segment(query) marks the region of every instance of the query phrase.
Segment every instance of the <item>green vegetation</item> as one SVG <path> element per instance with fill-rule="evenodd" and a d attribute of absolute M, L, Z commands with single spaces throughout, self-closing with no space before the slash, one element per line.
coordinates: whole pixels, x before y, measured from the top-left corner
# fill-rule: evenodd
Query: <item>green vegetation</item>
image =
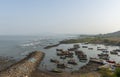
<path fill-rule="evenodd" d="M 120 68 L 116 68 L 115 72 L 115 76 L 118 77 L 120 77 Z"/>
<path fill-rule="evenodd" d="M 120 38 L 116 38 L 110 37 L 112 38 L 108 37 L 110 38 L 100 37 L 88 37 L 86 38 L 81 38 L 75 39 L 71 39 L 60 41 L 60 44 L 64 44 L 77 43 L 82 43 L 87 42 L 93 44 L 99 44 L 112 45 L 120 45 Z"/>
<path fill-rule="evenodd" d="M 101 69 L 99 72 L 101 73 L 101 77 L 116 77 L 113 72 L 112 72 L 109 70 L 105 68 Z"/>
<path fill-rule="evenodd" d="M 46 49 L 47 49 L 58 46 L 61 44 L 66 44 L 79 43 L 85 43 L 85 42 L 93 44 L 100 44 L 111 45 L 120 46 L 120 31 L 117 31 L 117 32 L 105 34 L 91 35 L 80 35 L 80 38 L 74 39 L 69 39 L 61 41 L 57 44 L 53 45 L 50 45 L 43 48 Z"/>
<path fill-rule="evenodd" d="M 106 34 L 90 35 L 81 35 L 79 36 L 83 38 L 73 39 L 71 39 L 60 41 L 60 44 L 64 44 L 77 43 L 81 43 L 86 42 L 94 44 L 99 44 L 112 45 L 120 45 L 120 31 L 115 32 Z"/>
<path fill-rule="evenodd" d="M 101 36 L 105 37 L 120 37 L 120 31 L 115 31 L 117 32 L 108 33 Z"/>
<path fill-rule="evenodd" d="M 90 38 L 83 38 L 79 39 L 81 38 L 77 39 L 74 39 L 64 40 L 59 43 L 63 44 L 76 43 L 90 42 L 89 43 L 93 42 L 97 40 L 101 40 L 98 38 L 92 38 L 88 37 Z"/>
<path fill-rule="evenodd" d="M 114 72 L 113 72 L 108 69 L 104 68 L 100 70 L 99 73 L 101 73 L 101 77 L 120 77 L 120 68 L 116 68 Z"/>
<path fill-rule="evenodd" d="M 91 35 L 80 35 L 80 38 L 74 39 L 69 39 L 61 41 L 57 44 L 53 45 L 50 45 L 43 48 L 46 49 L 47 49 L 58 46 L 61 44 L 66 44 L 79 43 L 85 43 L 85 42 L 93 44 L 99 44 L 112 45 L 120 46 L 120 31 L 117 31 L 117 32 L 105 34 Z M 81 39 L 81 37 L 82 37 L 82 38 Z"/>

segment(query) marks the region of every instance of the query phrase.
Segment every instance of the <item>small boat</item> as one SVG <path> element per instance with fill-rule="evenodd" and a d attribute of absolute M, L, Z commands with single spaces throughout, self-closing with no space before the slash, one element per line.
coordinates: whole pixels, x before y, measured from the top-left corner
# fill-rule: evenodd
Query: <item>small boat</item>
<path fill-rule="evenodd" d="M 57 63 L 59 63 L 59 61 L 55 59 L 50 59 L 50 62 Z"/>
<path fill-rule="evenodd" d="M 108 60 L 109 60 L 110 57 L 106 56 L 100 56 L 99 59 Z"/>
<path fill-rule="evenodd" d="M 115 49 L 117 50 L 113 50 L 119 52 L 120 52 L 120 49 Z"/>
<path fill-rule="evenodd" d="M 88 48 L 89 50 L 93 50 L 93 48 Z"/>
<path fill-rule="evenodd" d="M 71 54 L 67 55 L 64 56 L 67 58 L 73 58 L 73 55 Z"/>
<path fill-rule="evenodd" d="M 79 60 L 81 59 L 78 60 L 83 63 L 87 62 L 87 59 L 81 60 L 83 59 Z"/>
<path fill-rule="evenodd" d="M 90 60 L 94 59 L 98 59 L 99 58 L 91 57 L 90 56 Z"/>
<path fill-rule="evenodd" d="M 108 60 L 105 62 L 112 63 L 117 63 L 114 61 Z"/>
<path fill-rule="evenodd" d="M 57 51 L 57 56 L 63 56 L 67 53 L 65 51 Z"/>
<path fill-rule="evenodd" d="M 83 59 L 84 61 L 87 60 L 87 57 L 80 57 L 79 59 L 80 63 L 82 61 L 83 63 Z"/>
<path fill-rule="evenodd" d="M 67 65 L 66 68 L 72 69 L 74 67 Z"/>
<path fill-rule="evenodd" d="M 110 54 L 117 55 L 119 53 L 116 51 L 110 51 Z"/>
<path fill-rule="evenodd" d="M 77 65 L 77 63 L 74 59 L 70 59 L 68 62 L 68 64 Z"/>
<path fill-rule="evenodd" d="M 73 48 L 77 49 L 80 48 L 79 44 L 75 44 L 74 46 L 73 44 Z"/>
<path fill-rule="evenodd" d="M 102 47 L 97 47 L 97 49 L 101 48 Z"/>
<path fill-rule="evenodd" d="M 73 55 L 73 53 L 69 51 L 59 51 L 58 53 L 57 51 L 57 56 L 63 56 L 70 55 L 68 56 Z"/>
<path fill-rule="evenodd" d="M 58 73 L 62 73 L 62 70 L 58 69 L 52 69 L 51 72 Z"/>
<path fill-rule="evenodd" d="M 120 56 L 120 52 L 118 52 L 118 56 Z"/>
<path fill-rule="evenodd" d="M 88 46 L 82 46 L 82 48 L 88 48 Z"/>
<path fill-rule="evenodd" d="M 109 58 L 109 54 L 105 53 L 100 53 L 102 54 L 98 54 L 98 56 L 100 59 L 109 60 L 110 56 Z"/>
<path fill-rule="evenodd" d="M 80 61 L 83 60 L 87 60 L 87 55 L 82 52 L 84 51 L 75 51 L 75 53 Z"/>
<path fill-rule="evenodd" d="M 87 42 L 83 43 L 86 44 L 90 44 Z"/>
<path fill-rule="evenodd" d="M 104 51 L 106 51 L 108 49 L 98 48 L 97 49 L 97 50 Z"/>
<path fill-rule="evenodd" d="M 118 64 L 115 64 L 115 67 L 120 67 L 120 63 L 116 63 Z"/>
<path fill-rule="evenodd" d="M 85 54 L 82 52 L 84 51 L 77 50 L 76 52 L 75 50 L 75 55 Z"/>
<path fill-rule="evenodd" d="M 56 49 L 56 51 L 63 51 L 63 49 Z"/>
<path fill-rule="evenodd" d="M 105 50 L 101 51 L 104 53 L 108 53 L 110 51 Z"/>
<path fill-rule="evenodd" d="M 66 56 L 60 56 L 60 59 L 66 59 Z"/>
<path fill-rule="evenodd" d="M 76 50 L 76 48 L 69 48 L 68 51 L 72 51 Z"/>
<path fill-rule="evenodd" d="M 87 60 L 87 55 L 83 54 L 79 55 L 78 54 L 78 58 L 81 60 Z"/>
<path fill-rule="evenodd" d="M 63 63 L 58 63 L 57 66 L 57 68 L 65 69 L 66 67 L 67 66 Z"/>
<path fill-rule="evenodd" d="M 99 54 L 97 55 L 99 56 L 109 56 L 109 54 L 103 53 Z"/>
<path fill-rule="evenodd" d="M 103 65 L 103 63 L 104 65 L 103 60 L 95 58 L 90 58 L 90 60 L 88 61 L 96 63 Z"/>

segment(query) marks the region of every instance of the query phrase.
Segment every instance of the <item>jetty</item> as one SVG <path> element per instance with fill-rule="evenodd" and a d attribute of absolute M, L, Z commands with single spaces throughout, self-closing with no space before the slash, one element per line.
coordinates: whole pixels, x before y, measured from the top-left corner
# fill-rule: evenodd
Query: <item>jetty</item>
<path fill-rule="evenodd" d="M 39 51 L 36 51 L 32 52 L 27 56 L 23 59 L 16 63 L 12 65 L 6 69 L 0 72 L 0 77 L 31 77 L 31 74 L 36 70 L 39 65 L 40 61 L 43 59 L 44 53 L 43 53 Z"/>

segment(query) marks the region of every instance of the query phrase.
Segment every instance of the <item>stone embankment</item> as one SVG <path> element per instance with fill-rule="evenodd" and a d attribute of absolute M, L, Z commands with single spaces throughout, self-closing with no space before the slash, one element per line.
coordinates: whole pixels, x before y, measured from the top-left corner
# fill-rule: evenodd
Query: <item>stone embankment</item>
<path fill-rule="evenodd" d="M 44 55 L 45 54 L 39 51 L 36 51 L 29 54 L 29 55 L 20 61 L 12 65 L 6 69 L 0 72 L 0 77 L 31 77 L 32 72 L 34 72 L 37 68 L 38 67 L 40 62 L 42 59 Z"/>

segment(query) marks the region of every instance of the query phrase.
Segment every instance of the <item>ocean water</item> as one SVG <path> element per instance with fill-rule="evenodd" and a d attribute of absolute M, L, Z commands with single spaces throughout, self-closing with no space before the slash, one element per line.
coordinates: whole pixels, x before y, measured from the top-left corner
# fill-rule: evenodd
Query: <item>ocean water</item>
<path fill-rule="evenodd" d="M 45 53 L 45 56 L 39 67 L 39 69 L 43 70 L 44 71 L 49 71 L 55 68 L 56 68 L 56 64 L 50 62 L 50 58 L 55 58 L 59 60 L 61 61 L 59 62 L 63 62 L 67 64 L 67 60 L 68 60 L 70 59 L 65 60 L 61 60 L 56 54 L 56 49 L 58 48 L 66 50 L 69 48 L 73 47 L 74 44 L 63 44 L 56 47 L 55 47 L 48 49 L 44 49 L 45 46 L 56 44 L 60 41 L 66 39 L 75 38 L 78 36 L 68 35 L 42 35 L 38 36 L 0 36 L 0 56 L 7 56 L 12 57 L 17 60 L 19 60 L 23 58 L 28 54 L 33 51 L 37 50 L 41 51 Z M 97 47 L 105 48 L 109 51 L 111 51 L 115 49 L 119 49 L 119 46 L 107 46 L 96 44 L 88 44 L 87 43 L 88 48 L 85 48 L 80 47 L 84 45 L 80 43 L 76 43 L 80 45 L 79 51 L 80 50 L 82 50 L 86 55 L 87 53 L 87 58 L 89 59 L 85 62 L 79 62 L 78 58 L 74 55 L 74 59 L 77 61 L 78 65 L 74 66 L 72 65 L 68 65 L 73 68 L 72 69 L 66 68 L 67 69 L 63 69 L 63 71 L 74 71 L 79 70 L 79 68 L 87 64 L 89 60 L 90 57 L 99 57 L 96 55 L 102 52 L 100 51 L 99 50 L 98 52 Z M 115 60 L 116 62 L 120 62 L 120 56 L 116 55 L 110 55 L 110 61 L 111 60 Z M 87 49 L 89 48 L 93 48 L 93 50 L 91 50 Z M 110 52 L 108 53 L 110 54 Z"/>
<path fill-rule="evenodd" d="M 0 36 L 0 56 L 11 56 L 15 58 L 16 59 L 20 59 L 24 57 L 24 55 L 28 54 L 28 53 L 33 51 L 35 50 L 39 50 L 45 52 L 45 50 L 43 48 L 48 45 L 55 44 L 56 44 L 61 40 L 70 38 L 74 38 L 76 36 L 64 35 L 39 35 L 37 36 Z"/>

